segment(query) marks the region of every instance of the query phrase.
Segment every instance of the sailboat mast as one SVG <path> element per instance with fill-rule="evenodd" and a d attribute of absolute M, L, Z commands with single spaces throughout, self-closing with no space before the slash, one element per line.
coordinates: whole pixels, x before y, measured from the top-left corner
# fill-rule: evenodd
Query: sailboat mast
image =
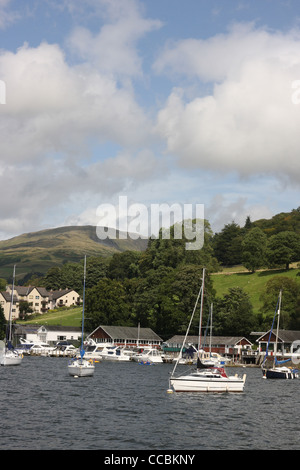
<path fill-rule="evenodd" d="M 12 290 L 11 295 L 11 299 L 9 317 L 9 324 L 8 337 L 8 341 L 9 345 L 11 343 L 12 335 L 12 326 L 11 328 L 12 322 L 12 312 L 13 304 L 14 292 L 15 274 L 15 269 L 16 265 L 14 265 L 13 274 Z"/>
<path fill-rule="evenodd" d="M 274 363 L 276 360 L 277 350 L 278 336 L 279 332 L 280 314 L 281 304 L 282 290 L 280 290 L 279 297 L 279 302 L 278 311 L 277 316 L 278 314 L 277 321 L 276 339 L 275 341 L 274 358 Z"/>
<path fill-rule="evenodd" d="M 203 307 L 204 288 L 205 270 L 205 268 L 203 268 L 202 285 L 201 295 L 200 310 L 199 330 L 198 341 L 198 352 L 199 352 L 201 345 L 201 335 L 202 325 Z"/>
<path fill-rule="evenodd" d="M 210 318 L 211 316 L 210 321 L 210 339 L 209 348 L 210 358 L 211 356 L 211 349 L 212 333 L 212 319 L 213 309 L 213 305 L 211 302 L 211 311 Z"/>
<path fill-rule="evenodd" d="M 81 345 L 81 353 L 83 350 L 83 344 L 84 326 L 84 317 L 85 299 L 85 292 L 86 274 L 86 256 L 85 254 L 84 263 L 84 270 L 83 287 L 83 302 L 82 319 L 82 328 Z"/>

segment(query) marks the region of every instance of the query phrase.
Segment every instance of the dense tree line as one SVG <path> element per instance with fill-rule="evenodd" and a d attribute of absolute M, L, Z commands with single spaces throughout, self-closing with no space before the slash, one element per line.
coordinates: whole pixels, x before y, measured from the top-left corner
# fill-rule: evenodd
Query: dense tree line
<path fill-rule="evenodd" d="M 223 229 L 213 237 L 213 247 L 214 253 L 219 263 L 223 266 L 231 266 L 243 264 L 251 273 L 260 268 L 284 267 L 288 270 L 290 263 L 300 260 L 300 207 L 287 214 L 279 214 L 275 216 L 270 220 L 262 220 L 251 223 L 250 217 L 247 217 L 244 227 L 241 227 L 233 221 L 232 223 L 225 225 Z"/>
<path fill-rule="evenodd" d="M 202 268 L 206 268 L 204 323 L 208 317 L 210 303 L 214 304 L 214 334 L 223 335 L 240 335 L 247 336 L 253 330 L 264 330 L 270 327 L 274 307 L 280 286 L 284 285 L 285 292 L 284 319 L 286 329 L 300 329 L 300 292 L 298 283 L 285 278 L 267 285 L 266 291 L 262 299 L 263 307 L 261 314 L 255 315 L 248 295 L 238 287 L 230 289 L 222 298 L 218 298 L 213 288 L 211 273 L 220 271 L 223 265 L 243 264 L 250 271 L 269 266 L 283 266 L 287 269 L 292 261 L 300 261 L 300 243 L 298 229 L 300 225 L 300 213 L 299 208 L 292 217 L 295 230 L 289 230 L 293 226 L 281 225 L 286 230 L 270 229 L 269 223 L 251 223 L 249 216 L 241 229 L 235 222 L 226 225 L 220 233 L 214 235 L 207 220 L 204 225 L 204 247 L 200 250 L 185 250 L 186 239 L 176 239 L 172 226 L 169 239 L 164 239 L 161 232 L 159 238 L 149 239 L 147 249 L 143 252 L 127 251 L 115 254 L 109 259 L 98 257 L 87 258 L 86 297 L 86 329 L 91 331 L 101 324 L 136 326 L 139 322 L 142 327 L 151 327 L 165 339 L 174 334 L 184 334 L 201 284 Z M 43 278 L 39 278 L 37 284 L 45 286 L 48 290 L 71 287 L 82 294 L 83 262 L 79 263 L 67 263 L 59 267 L 51 268 Z M 191 333 L 197 334 L 197 324 L 192 325 Z M 294 222 L 299 219 L 299 226 Z"/>

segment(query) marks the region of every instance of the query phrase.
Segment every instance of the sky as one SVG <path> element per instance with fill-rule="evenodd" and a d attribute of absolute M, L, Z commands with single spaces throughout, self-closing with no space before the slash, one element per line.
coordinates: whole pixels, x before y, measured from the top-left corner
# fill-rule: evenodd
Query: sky
<path fill-rule="evenodd" d="M 0 0 L 0 239 L 6 239 L 24 233 L 67 225 L 102 225 L 101 208 L 110 204 L 121 221 L 120 197 L 126 197 L 129 208 L 143 206 L 151 213 L 154 204 L 204 207 L 204 215 L 214 232 L 219 232 L 227 224 L 233 222 L 243 226 L 248 215 L 252 221 L 295 209 L 299 206 L 300 154 L 300 0 L 24 0 Z"/>

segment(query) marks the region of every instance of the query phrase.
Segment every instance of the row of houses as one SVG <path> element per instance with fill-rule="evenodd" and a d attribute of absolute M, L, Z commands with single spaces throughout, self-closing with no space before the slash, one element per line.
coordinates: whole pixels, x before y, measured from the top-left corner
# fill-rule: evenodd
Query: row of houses
<path fill-rule="evenodd" d="M 21 302 L 27 302 L 33 313 L 44 313 L 51 309 L 54 309 L 58 307 L 69 307 L 73 305 L 79 305 L 81 300 L 80 296 L 74 289 L 68 289 L 53 291 L 49 291 L 43 287 L 27 286 L 14 286 L 14 292 L 12 310 L 12 320 L 20 318 Z M 6 320 L 9 319 L 12 297 L 12 286 L 7 286 L 6 291 L 0 292 L 0 304 L 2 307 Z"/>
<path fill-rule="evenodd" d="M 100 325 L 94 331 L 87 335 L 86 340 L 92 340 L 96 343 L 105 344 L 113 344 L 127 347 L 144 346 L 151 346 L 162 350 L 167 353 L 171 353 L 178 354 L 182 346 L 184 340 L 184 336 L 176 335 L 164 342 L 151 328 L 144 328 Z M 275 332 L 268 331 L 262 334 L 255 340 L 256 345 L 253 349 L 253 344 L 246 337 L 220 336 L 212 336 L 209 340 L 209 344 L 202 346 L 205 351 L 211 350 L 222 355 L 239 360 L 239 362 L 247 363 L 251 362 L 255 363 L 259 362 L 259 358 L 264 357 L 268 342 L 270 355 L 274 354 L 276 338 Z M 81 329 L 77 327 L 47 326 L 17 325 L 14 325 L 14 333 L 15 341 L 18 341 L 21 337 L 30 341 L 41 341 L 46 342 L 51 345 L 55 345 L 59 341 L 69 341 L 71 342 L 80 341 L 81 337 Z M 277 353 L 283 357 L 293 354 L 298 354 L 300 360 L 300 331 L 283 330 L 279 330 L 277 341 Z M 198 345 L 198 337 L 189 335 L 186 339 L 186 345 L 193 344 L 197 349 Z"/>

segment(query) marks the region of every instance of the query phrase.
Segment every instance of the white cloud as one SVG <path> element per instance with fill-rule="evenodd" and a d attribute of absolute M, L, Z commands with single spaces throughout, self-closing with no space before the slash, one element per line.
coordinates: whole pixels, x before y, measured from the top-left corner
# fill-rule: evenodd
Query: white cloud
<path fill-rule="evenodd" d="M 185 40 L 164 51 L 156 64 L 156 69 L 161 72 L 169 69 L 178 73 L 182 70 L 186 74 L 202 80 L 214 81 L 212 94 L 187 100 L 183 89 L 173 89 L 164 108 L 159 112 L 157 122 L 157 132 L 166 141 L 167 152 L 174 155 L 183 167 L 197 167 L 224 172 L 236 171 L 243 176 L 266 173 L 288 178 L 298 185 L 300 178 L 300 163 L 299 159 L 300 145 L 299 135 L 300 119 L 300 106 L 292 105 L 292 84 L 300 75 L 300 33 L 293 31 L 284 35 L 280 33 L 257 30 L 250 26 L 234 27 L 227 35 L 219 35 L 207 40 Z"/>

